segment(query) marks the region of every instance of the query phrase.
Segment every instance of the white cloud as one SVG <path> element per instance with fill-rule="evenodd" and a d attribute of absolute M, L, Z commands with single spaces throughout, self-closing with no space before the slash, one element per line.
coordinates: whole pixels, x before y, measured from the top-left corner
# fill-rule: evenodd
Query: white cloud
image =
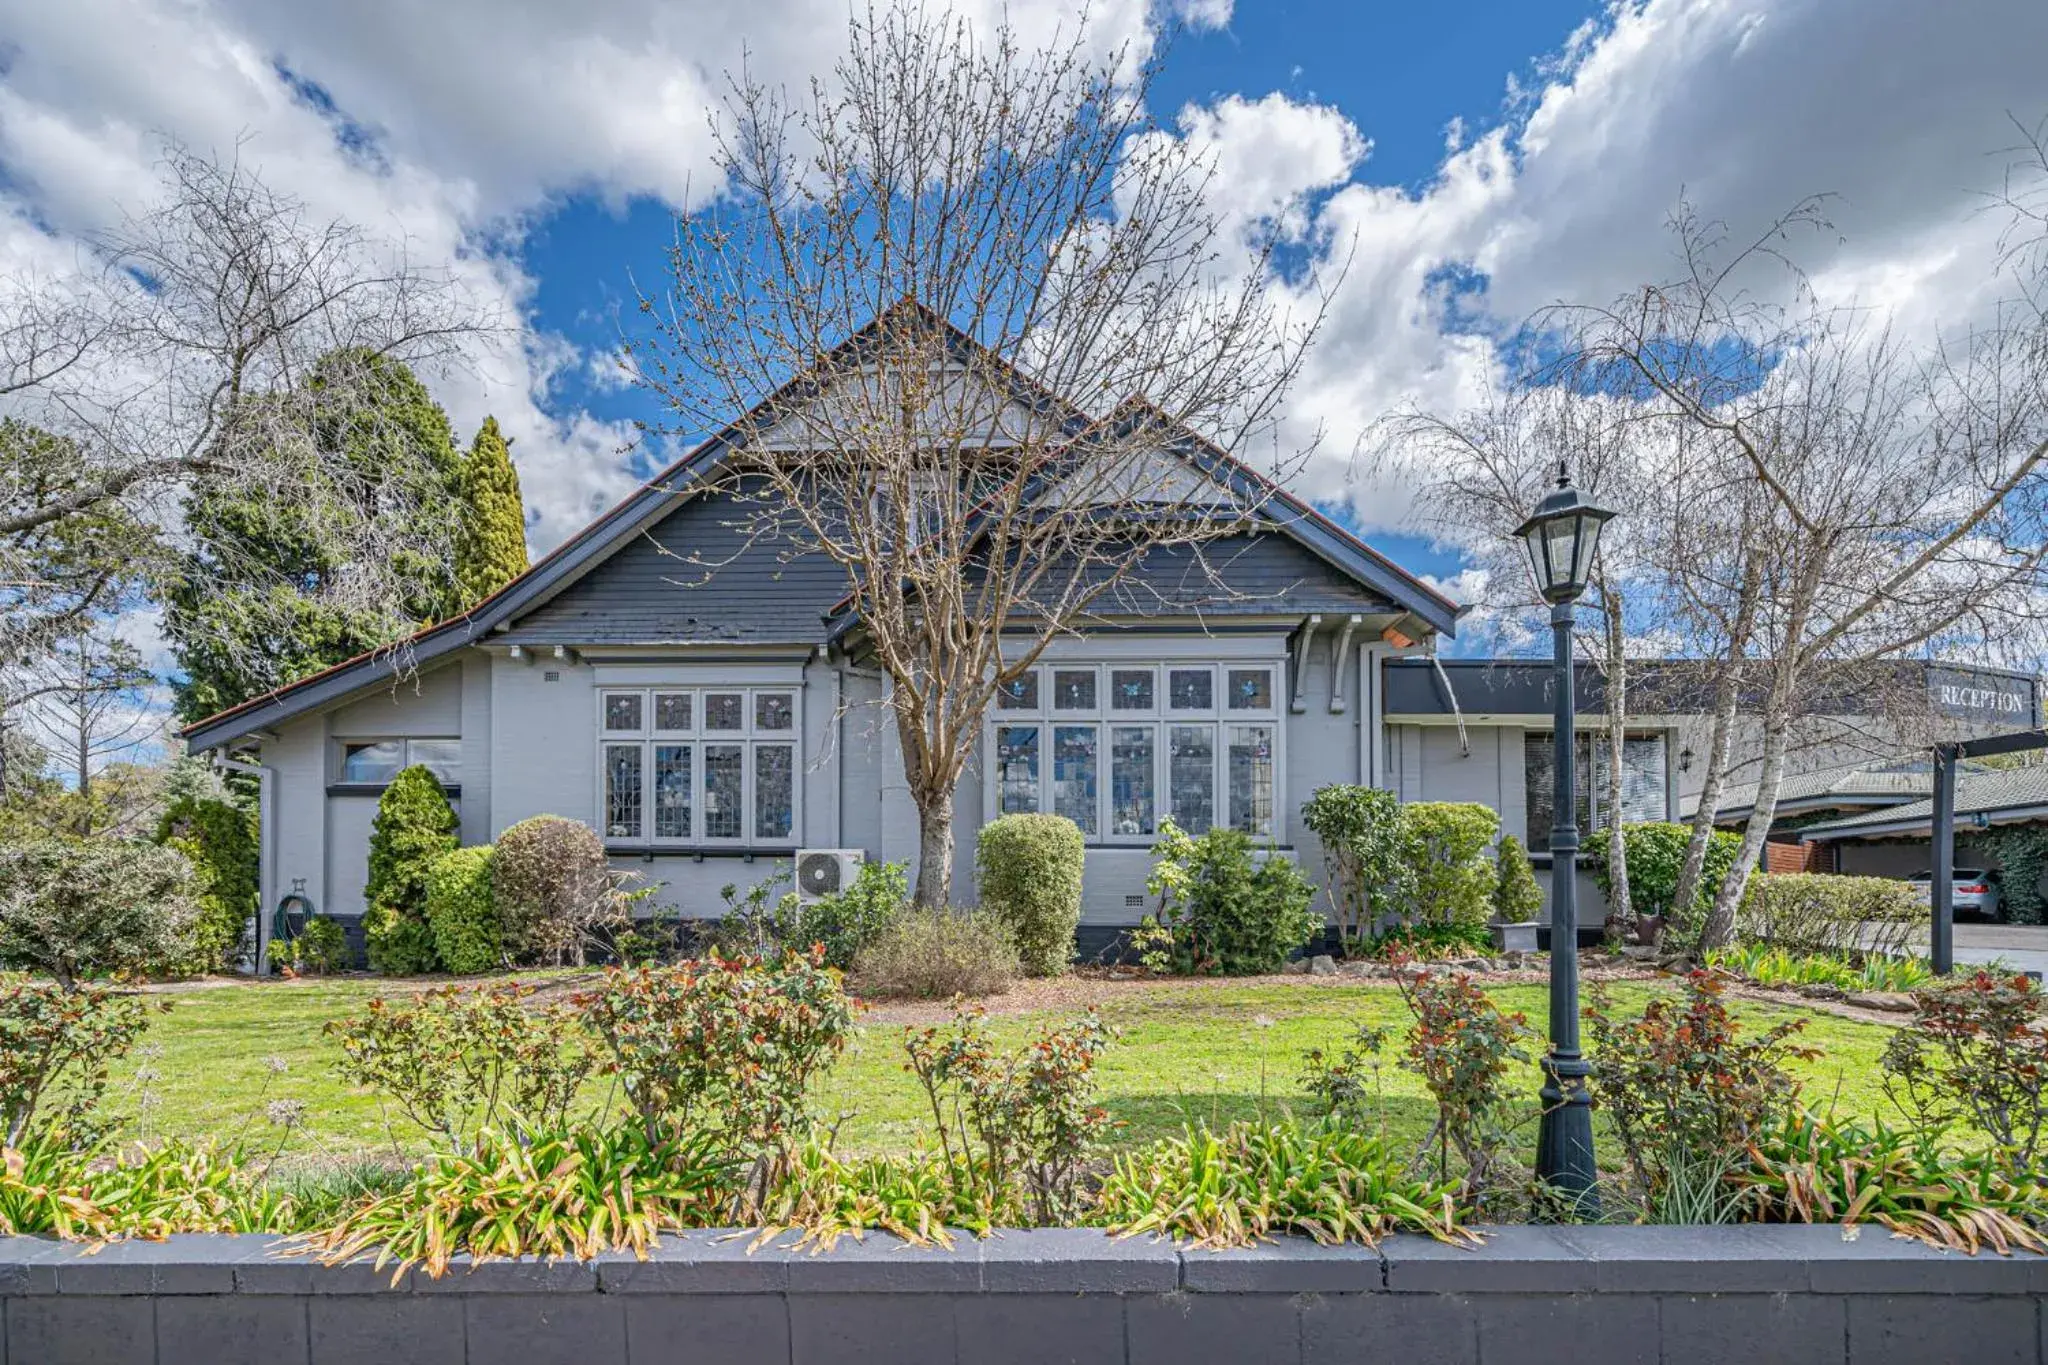
<path fill-rule="evenodd" d="M 1407 402 L 1448 413 L 1479 400 L 1496 362 L 1494 335 L 1557 300 L 1598 303 L 1674 269 L 1666 221 L 1683 198 L 1738 238 L 1755 235 L 1804 196 L 1827 193 L 1833 230 L 1792 243 L 1825 297 L 1890 310 L 1909 329 L 1959 325 L 1990 300 L 1993 244 L 2004 221 L 1986 199 L 2001 183 L 2014 125 L 2048 116 L 2039 56 L 2048 50 L 2048 8 L 2033 0 L 1975 0 L 1935 7 L 1907 0 L 1621 0 L 1601 22 L 1581 29 L 1528 80 L 1510 79 L 1505 123 L 1475 138 L 1457 123 L 1435 178 L 1414 193 L 1360 181 L 1317 205 L 1313 225 L 1352 260 L 1291 406 L 1290 432 L 1300 441 L 1321 429 L 1323 447 L 1301 482 L 1316 497 L 1347 499 L 1367 526 L 1408 524 L 1412 477 L 1359 477 L 1352 458 L 1374 418 Z M 1327 109 L 1294 105 L 1291 118 L 1268 97 L 1258 121 L 1228 116 L 1245 102 L 1231 99 L 1189 125 L 1210 134 L 1233 165 L 1287 156 L 1252 183 L 1314 172 L 1313 155 L 1274 140 L 1270 128 L 1334 117 Z M 1458 295 L 1455 316 L 1443 282 L 1447 271 L 1484 284 Z M 1324 130 L 1326 144 L 1359 144 L 1373 128 Z"/>

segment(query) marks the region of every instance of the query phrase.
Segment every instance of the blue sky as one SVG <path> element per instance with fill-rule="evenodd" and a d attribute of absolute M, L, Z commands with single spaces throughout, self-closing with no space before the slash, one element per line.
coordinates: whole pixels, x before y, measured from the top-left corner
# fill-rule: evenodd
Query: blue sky
<path fill-rule="evenodd" d="M 1088 8 L 1091 41 L 1153 43 L 1165 13 L 1184 21 L 1153 95 L 1153 109 L 1227 168 L 1219 213 L 1299 222 L 1303 252 L 1340 241 L 1357 247 L 1285 417 L 1288 434 L 1323 437 L 1295 489 L 1337 512 L 1398 560 L 1471 602 L 1487 599 L 1488 579 L 1461 551 L 1503 528 L 1419 526 L 1414 496 L 1427 470 L 1357 461 L 1378 417 L 1408 407 L 1453 414 L 1479 401 L 1503 370 L 1496 338 L 1556 300 L 1605 301 L 1669 269 L 1667 219 L 1683 198 L 1736 233 L 1755 231 L 1804 195 L 1830 192 L 1837 230 L 1804 261 L 1821 288 L 1887 309 L 1909 331 L 1969 322 L 1997 222 L 1983 211 L 2018 118 L 2048 117 L 2039 57 L 2048 47 L 2048 5 L 2028 0 L 1660 0 L 1279 4 L 1215 0 L 1095 0 Z M 315 214 L 348 217 L 416 263 L 444 267 L 506 319 L 505 332 L 429 382 L 463 433 L 493 413 L 514 438 L 537 551 L 551 547 L 628 490 L 644 470 L 622 453 L 641 399 L 600 381 L 631 272 L 657 279 L 671 212 L 714 186 L 705 111 L 743 55 L 764 79 L 797 85 L 829 69 L 845 43 L 846 0 L 440 0 L 311 5 L 291 0 L 0 0 L 0 277 L 77 269 L 89 235 L 151 204 L 162 138 L 241 158 Z M 1028 40 L 1075 21 L 1072 0 L 952 0 L 969 21 L 986 27 L 1004 10 Z"/>
<path fill-rule="evenodd" d="M 1241 6 L 1226 29 L 1190 29 L 1175 36 L 1153 91 L 1153 105 L 1163 115 L 1233 95 L 1255 99 L 1273 92 L 1338 110 L 1372 139 L 1371 154 L 1364 168 L 1373 182 L 1421 193 L 1442 167 L 1448 126 L 1460 119 L 1471 136 L 1502 123 L 1511 77 L 1529 84 L 1535 64 L 1563 47 L 1572 33 L 1601 12 L 1599 4 L 1474 0 L 1442 10 L 1428 5 L 1318 3 Z M 596 352 L 617 335 L 617 310 L 630 304 L 632 281 L 658 282 L 673 210 L 648 195 L 621 204 L 588 193 L 571 196 L 528 229 L 520 256 L 536 284 L 532 304 L 541 326 Z M 564 378 L 560 397 L 608 420 L 659 419 L 642 393 L 594 382 L 587 371 Z M 1450 578 L 1463 565 L 1459 552 L 1422 536 L 1379 528 L 1370 531 L 1374 544 L 1414 571 Z M 1357 520 L 1343 500 L 1323 500 L 1326 508 L 1355 527 Z"/>

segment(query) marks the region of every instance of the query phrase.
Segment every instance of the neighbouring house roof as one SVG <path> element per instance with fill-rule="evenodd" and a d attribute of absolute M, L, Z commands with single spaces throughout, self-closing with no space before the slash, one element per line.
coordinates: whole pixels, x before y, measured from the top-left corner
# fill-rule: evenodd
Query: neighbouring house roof
<path fill-rule="evenodd" d="M 1931 760 L 1921 757 L 1876 764 L 1855 764 L 1788 775 L 1780 781 L 1776 810 L 1782 814 L 1844 806 L 1897 806 L 1931 794 L 1932 786 Z M 1759 784 L 1747 783 L 1724 788 L 1716 814 L 1718 823 L 1745 818 L 1754 806 Z"/>
<path fill-rule="evenodd" d="M 2008 770 L 1958 774 L 1953 808 L 1960 824 L 1993 824 L 2048 820 L 2048 764 L 2040 764 Z M 1932 797 L 1815 824 L 1799 831 L 1802 841 L 1813 842 L 1851 839 L 1923 836 L 1931 834 L 1933 814 Z"/>
<path fill-rule="evenodd" d="M 745 431 L 761 428 L 763 415 L 810 401 L 820 392 L 815 377 L 824 364 L 798 376 L 665 469 L 549 553 L 518 578 L 459 617 L 430 626 L 401 641 L 365 653 L 192 724 L 181 735 L 195 752 L 240 739 L 487 638 L 496 630 L 560 592 L 688 498 L 703 489 Z M 1450 634 L 1462 609 L 1325 517 L 1192 432 L 1181 429 L 1162 444 L 1234 489 L 1253 489 L 1285 515 L 1266 518 L 1272 527 L 1437 630 Z M 950 349 L 1000 377 L 1013 401 L 1051 418 L 1057 427 L 1079 439 L 1093 419 L 985 350 L 963 332 L 918 304 L 902 304 L 877 318 L 834 350 L 838 358 L 881 343 L 884 324 L 900 309 L 909 308 L 942 329 Z M 832 613 L 835 638 L 852 624 L 842 602 Z"/>

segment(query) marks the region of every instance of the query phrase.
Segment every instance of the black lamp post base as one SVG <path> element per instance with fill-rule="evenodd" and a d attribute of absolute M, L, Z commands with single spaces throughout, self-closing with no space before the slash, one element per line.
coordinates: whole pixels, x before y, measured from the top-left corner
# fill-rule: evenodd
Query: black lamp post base
<path fill-rule="evenodd" d="M 1549 1054 L 1542 1061 L 1545 1083 L 1540 1092 L 1543 1109 L 1539 1128 L 1536 1161 L 1536 1177 L 1556 1206 L 1558 1215 L 1576 1221 L 1591 1221 L 1600 1215 L 1590 1096 L 1584 1081 L 1591 1069 L 1584 1057 Z"/>

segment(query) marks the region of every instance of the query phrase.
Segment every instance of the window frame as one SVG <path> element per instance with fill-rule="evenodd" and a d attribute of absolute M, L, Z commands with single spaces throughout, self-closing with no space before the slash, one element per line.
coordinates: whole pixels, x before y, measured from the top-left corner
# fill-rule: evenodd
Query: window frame
<path fill-rule="evenodd" d="M 460 746 L 463 740 L 457 735 L 407 736 L 337 736 L 334 752 L 335 774 L 331 785 L 353 791 L 378 791 L 389 786 L 398 773 L 420 763 L 413 755 L 413 745 L 432 743 L 456 745 L 456 770 L 452 779 L 443 773 L 435 772 L 436 780 L 447 790 L 459 790 L 462 778 Z M 347 768 L 349 754 L 352 749 L 394 743 L 400 747 L 400 762 L 390 778 L 368 779 L 350 778 Z"/>
<path fill-rule="evenodd" d="M 598 826 L 608 847 L 648 852 L 753 851 L 788 852 L 802 846 L 804 789 L 803 686 L 797 681 L 767 683 L 661 682 L 602 684 L 596 690 L 595 742 L 598 756 L 595 798 Z M 741 781 L 737 797 L 738 835 L 708 835 L 707 749 L 735 745 L 741 752 Z M 640 825 L 637 834 L 611 834 L 608 749 L 619 744 L 640 747 Z M 658 833 L 659 749 L 688 747 L 688 830 L 680 835 Z M 789 784 L 788 831 L 782 836 L 759 835 L 761 752 L 780 748 L 788 751 Z M 636 731 L 606 729 L 609 699 L 633 693 L 641 698 L 641 727 Z M 739 696 L 741 725 L 736 730 L 707 727 L 706 701 L 710 696 Z M 686 729 L 658 729 L 655 696 L 688 696 L 690 726 Z M 759 724 L 760 697 L 781 696 L 788 700 L 790 726 L 778 729 Z"/>
<path fill-rule="evenodd" d="M 1606 832 L 1602 820 L 1606 786 L 1601 770 L 1608 738 L 1606 729 L 1580 729 L 1576 736 L 1585 749 L 1574 754 L 1575 781 L 1584 781 L 1587 791 L 1587 814 L 1579 829 L 1582 848 L 1592 836 Z M 1523 730 L 1523 844 L 1532 857 L 1549 857 L 1549 827 L 1539 841 L 1534 832 L 1533 813 L 1536 807 L 1528 760 L 1531 745 L 1540 745 L 1547 754 L 1554 754 L 1556 730 L 1531 728 Z M 1672 781 L 1672 731 L 1665 729 L 1643 730 L 1624 729 L 1624 743 L 1654 741 L 1662 757 L 1662 779 L 1660 783 L 1661 821 L 1676 819 Z M 1554 805 L 1554 766 L 1544 781 L 1544 799 Z M 1550 829 L 1555 827 L 1555 810 Z"/>
<path fill-rule="evenodd" d="M 1285 661 L 1268 655 L 1241 659 L 1047 660 L 1036 666 L 1038 705 L 991 706 L 983 730 L 984 809 L 989 820 L 1001 817 L 1005 792 L 997 745 L 1000 730 L 1035 729 L 1037 737 L 1036 813 L 1058 813 L 1057 732 L 1074 728 L 1093 728 L 1094 830 L 1082 830 L 1088 847 L 1147 848 L 1157 842 L 1159 824 L 1173 815 L 1173 730 L 1183 727 L 1205 730 L 1211 742 L 1210 791 L 1213 827 L 1231 825 L 1230 750 L 1232 733 L 1240 727 L 1262 727 L 1271 730 L 1271 798 L 1264 831 L 1251 830 L 1252 838 L 1285 843 L 1288 836 L 1285 795 L 1286 708 L 1280 704 Z M 1117 731 L 1136 729 L 1149 732 L 1151 748 L 1150 796 L 1152 829 L 1141 833 L 1119 834 L 1116 827 Z M 1231 670 L 1255 670 L 1268 673 L 1268 707 L 1231 709 L 1221 692 Z M 1170 684 L 1176 671 L 1207 671 L 1210 682 L 1208 708 L 1172 708 Z M 1090 708 L 1059 707 L 1056 675 L 1089 670 L 1096 674 L 1095 705 Z M 1146 673 L 1152 682 L 1151 706 L 1118 708 L 1115 684 L 1118 674 Z"/>

